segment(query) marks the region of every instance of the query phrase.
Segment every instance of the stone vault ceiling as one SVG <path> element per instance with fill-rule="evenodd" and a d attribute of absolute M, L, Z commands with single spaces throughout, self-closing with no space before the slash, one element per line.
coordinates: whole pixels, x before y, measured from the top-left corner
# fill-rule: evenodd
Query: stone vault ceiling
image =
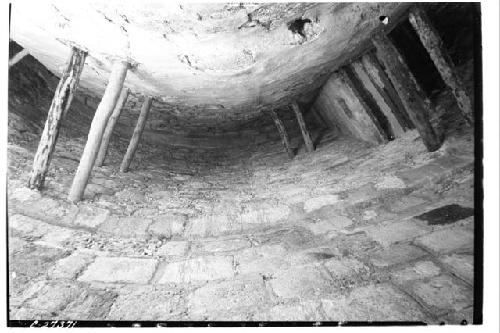
<path fill-rule="evenodd" d="M 13 3 L 11 18 L 11 38 L 20 44 L 57 76 L 61 74 L 69 52 L 69 44 L 88 50 L 89 54 L 79 85 L 101 96 L 107 81 L 113 59 L 128 59 L 134 66 L 128 74 L 125 84 L 136 94 L 153 95 L 157 101 L 176 106 L 179 114 L 207 116 L 225 114 L 238 118 L 249 117 L 258 113 L 260 107 L 271 105 L 285 105 L 295 98 L 307 99 L 321 85 L 331 72 L 358 52 L 375 28 L 380 25 L 379 16 L 395 17 L 409 4 L 395 3 L 242 3 L 238 4 L 210 3 L 172 3 L 165 1 L 18 1 Z"/>

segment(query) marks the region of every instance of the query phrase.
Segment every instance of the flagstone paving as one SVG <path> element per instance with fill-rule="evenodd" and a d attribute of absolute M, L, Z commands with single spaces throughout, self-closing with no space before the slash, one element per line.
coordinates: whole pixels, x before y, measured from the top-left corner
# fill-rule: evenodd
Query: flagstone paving
<path fill-rule="evenodd" d="M 169 159 L 155 158 L 155 147 L 143 147 L 150 153 L 138 154 L 141 167 L 124 174 L 117 172 L 121 151 L 112 148 L 107 166 L 95 169 L 84 201 L 76 205 L 68 203 L 65 197 L 77 162 L 60 157 L 70 148 L 84 143 L 61 137 L 53 162 L 46 189 L 39 193 L 25 187 L 35 148 L 33 144 L 9 143 L 8 211 L 10 319 L 115 320 L 195 320 L 421 321 L 429 323 L 471 321 L 473 298 L 473 257 L 474 217 L 434 224 L 414 217 L 450 204 L 473 209 L 473 167 L 472 142 L 464 135 L 447 141 L 438 152 L 428 153 L 414 131 L 381 147 L 372 147 L 351 139 L 339 137 L 321 142 L 316 151 L 308 154 L 302 148 L 292 161 L 281 152 L 273 157 L 262 157 L 260 152 L 249 152 L 250 158 L 217 163 L 206 169 L 196 167 L 188 174 L 186 164 L 166 170 Z M 281 151 L 277 142 L 269 151 Z"/>

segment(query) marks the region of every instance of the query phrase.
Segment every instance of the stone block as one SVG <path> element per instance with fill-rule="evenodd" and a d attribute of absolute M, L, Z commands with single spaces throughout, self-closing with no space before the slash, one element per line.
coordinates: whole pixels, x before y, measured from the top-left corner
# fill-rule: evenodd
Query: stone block
<path fill-rule="evenodd" d="M 441 275 L 433 278 L 428 281 L 422 281 L 414 283 L 411 287 L 411 291 L 426 304 L 430 311 L 436 314 L 443 314 L 452 311 L 458 311 L 463 309 L 472 305 L 473 301 L 473 289 L 447 275 Z"/>
<path fill-rule="evenodd" d="M 226 281 L 219 283 L 210 283 L 194 291 L 189 297 L 189 302 L 190 314 L 194 316 L 200 316 L 213 313 L 227 312 L 236 309 L 246 307 L 262 307 L 269 302 L 269 297 L 267 294 L 263 280 L 260 277 L 255 279 Z"/>
<path fill-rule="evenodd" d="M 68 303 L 75 299 L 84 292 L 78 285 L 66 283 L 50 283 L 42 287 L 38 292 L 35 297 L 25 302 L 24 306 L 35 309 L 43 310 L 49 313 L 58 313 L 65 308 Z"/>
<path fill-rule="evenodd" d="M 283 304 L 277 305 L 273 307 L 266 313 L 264 315 L 262 320 L 271 321 L 325 321 L 327 320 L 323 313 L 321 309 L 321 303 L 317 301 L 303 301 L 296 304 Z"/>
<path fill-rule="evenodd" d="M 151 224 L 151 220 L 143 218 L 131 217 L 110 217 L 103 223 L 99 227 L 99 231 L 106 233 L 112 234 L 123 237 L 139 237 L 144 238 L 147 234 L 147 230 L 150 224 Z"/>
<path fill-rule="evenodd" d="M 394 176 L 385 176 L 385 177 L 374 185 L 378 190 L 388 189 L 392 189 L 397 188 L 397 189 L 406 188 L 406 184 L 399 178 Z"/>
<path fill-rule="evenodd" d="M 169 238 L 173 236 L 181 235 L 184 229 L 187 219 L 185 215 L 171 214 L 162 214 L 154 219 L 153 223 L 149 227 L 149 232 L 154 235 L 161 237 Z"/>
<path fill-rule="evenodd" d="M 106 318 L 108 320 L 123 320 L 146 321 L 150 320 L 154 321 L 175 320 L 179 320 L 182 312 L 184 312 L 182 294 L 177 290 L 160 286 L 130 286 L 122 290 L 114 302 Z"/>
<path fill-rule="evenodd" d="M 402 222 L 394 223 L 383 223 L 365 228 L 363 229 L 369 237 L 378 242 L 383 246 L 386 247 L 394 243 L 395 243 L 412 239 L 428 232 L 430 230 L 422 224 L 410 219 Z"/>
<path fill-rule="evenodd" d="M 83 205 L 78 208 L 78 212 L 73 222 L 75 224 L 81 226 L 92 228 L 96 228 L 101 224 L 108 218 L 109 214 L 108 210 L 89 205 Z"/>
<path fill-rule="evenodd" d="M 58 317 L 67 320 L 105 320 L 108 313 L 116 297 L 115 293 L 110 291 L 86 289 L 72 301 L 68 304 Z"/>
<path fill-rule="evenodd" d="M 460 249 L 469 250 L 473 250 L 474 238 L 474 233 L 470 230 L 459 228 L 448 228 L 446 229 L 442 229 L 416 239 L 416 243 L 436 253 L 445 253 Z"/>
<path fill-rule="evenodd" d="M 397 283 L 402 285 L 415 280 L 420 280 L 436 276 L 441 273 L 441 269 L 437 266 L 431 261 L 419 261 L 405 268 L 391 273 L 391 279 Z"/>
<path fill-rule="evenodd" d="M 168 241 L 158 249 L 157 254 L 163 256 L 182 256 L 186 254 L 189 248 L 189 242 L 185 241 Z"/>
<path fill-rule="evenodd" d="M 172 283 L 187 283 L 203 281 L 207 281 L 232 278 L 234 276 L 233 261 L 232 256 L 206 256 L 187 260 L 169 263 L 165 266 L 158 281 L 159 284 Z"/>
<path fill-rule="evenodd" d="M 143 284 L 148 282 L 152 277 L 156 269 L 157 264 L 157 260 L 151 259 L 145 259 L 122 257 L 97 257 L 95 261 L 90 265 L 78 279 L 80 281 L 89 282 L 93 281 L 108 282 L 118 282 Z"/>
<path fill-rule="evenodd" d="M 474 259 L 473 255 L 465 254 L 452 254 L 439 257 L 439 260 L 445 264 L 453 273 L 472 284 L 474 280 Z"/>
<path fill-rule="evenodd" d="M 426 322 L 428 319 L 422 311 L 417 303 L 409 297 L 388 284 L 381 284 L 354 288 L 349 295 L 340 297 L 322 299 L 322 307 L 329 320 L 334 321 L 360 321 L 364 322 L 375 321 L 401 321 Z"/>
<path fill-rule="evenodd" d="M 427 254 L 426 252 L 414 246 L 406 244 L 396 244 L 387 248 L 377 251 L 370 255 L 370 260 L 373 265 L 379 267 L 388 267 L 394 265 L 403 263 L 419 258 Z"/>
<path fill-rule="evenodd" d="M 329 276 L 318 268 L 311 266 L 303 266 L 301 267 L 293 267 L 289 269 L 272 273 L 269 283 L 275 294 L 279 297 L 287 299 L 288 298 L 298 298 L 300 299 L 315 298 L 325 294 L 331 293 L 335 291 L 333 282 Z"/>
<path fill-rule="evenodd" d="M 265 245 L 258 247 L 246 249 L 235 255 L 235 259 L 237 270 L 239 274 L 266 274 L 286 268 L 290 265 L 286 259 L 287 251 L 281 244 L 275 244 L 273 245 Z"/>
<path fill-rule="evenodd" d="M 92 256 L 86 253 L 76 252 L 67 257 L 61 259 L 57 261 L 55 265 L 48 271 L 48 277 L 52 279 L 73 279 L 93 260 Z"/>
<path fill-rule="evenodd" d="M 327 205 L 333 205 L 340 201 L 340 199 L 338 195 L 322 195 L 324 196 L 315 197 L 307 200 L 304 204 L 304 210 L 308 213 Z"/>

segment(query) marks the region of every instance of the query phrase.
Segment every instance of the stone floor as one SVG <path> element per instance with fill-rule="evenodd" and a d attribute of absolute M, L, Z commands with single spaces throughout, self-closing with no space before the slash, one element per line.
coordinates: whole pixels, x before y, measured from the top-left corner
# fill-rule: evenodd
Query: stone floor
<path fill-rule="evenodd" d="M 429 323 L 471 323 L 473 298 L 473 141 L 471 132 L 449 136 L 440 150 L 428 154 L 415 131 L 409 131 L 403 138 L 375 147 L 351 139 L 326 135 L 314 153 L 306 153 L 302 145 L 294 160 L 288 160 L 279 144 L 245 159 L 218 164 L 208 169 L 201 164 L 173 165 L 158 151 L 140 152 L 129 173 L 119 174 L 120 150 L 112 151 L 107 166 L 95 169 L 83 202 L 73 206 L 65 200 L 83 145 L 83 140 L 61 139 L 47 181 L 47 189 L 41 193 L 25 188 L 37 141 L 9 143 L 8 195 L 10 319 L 115 320 L 226 320 L 261 321 L 267 320 L 320 321 L 423 321 Z M 423 214 L 446 205 L 458 205 L 433 214 L 455 213 L 446 218 L 428 219 Z"/>

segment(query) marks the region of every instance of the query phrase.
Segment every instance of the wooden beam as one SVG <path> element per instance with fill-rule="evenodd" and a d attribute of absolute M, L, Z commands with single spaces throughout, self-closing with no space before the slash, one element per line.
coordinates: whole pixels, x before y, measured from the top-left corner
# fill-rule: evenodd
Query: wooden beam
<path fill-rule="evenodd" d="M 27 55 L 29 54 L 28 50 L 27 49 L 23 49 L 15 55 L 9 60 L 9 68 L 16 64 L 17 63 L 21 60 Z"/>
<path fill-rule="evenodd" d="M 440 148 L 441 143 L 429 120 L 428 113 L 433 111 L 429 101 L 411 73 L 409 68 L 396 48 L 384 33 L 379 33 L 373 37 L 373 43 L 389 77 L 392 82 L 394 87 L 422 138 L 426 148 L 430 151 L 434 151 Z"/>
<path fill-rule="evenodd" d="M 70 53 L 65 69 L 62 74 L 54 95 L 47 117 L 45 125 L 34 160 L 28 183 L 28 188 L 40 190 L 43 187 L 45 179 L 58 137 L 61 124 L 70 106 L 79 81 L 80 76 L 83 69 L 87 53 L 72 46 Z"/>
<path fill-rule="evenodd" d="M 307 151 L 310 152 L 314 151 L 314 146 L 308 131 L 301 111 L 299 105 L 294 100 L 291 105 L 295 113 L 305 144 L 306 148 Z"/>
<path fill-rule="evenodd" d="M 128 97 L 129 93 L 129 88 L 123 88 L 114 109 L 112 114 L 108 121 L 102 140 L 100 147 L 99 152 L 96 159 L 95 165 L 99 167 L 102 166 L 106 157 L 109 144 L 115 125 L 120 115 L 122 109 Z"/>
<path fill-rule="evenodd" d="M 283 146 L 289 157 L 291 160 L 294 156 L 293 150 L 292 150 L 288 134 L 287 133 L 283 123 L 274 110 L 270 110 L 269 113 L 275 124 L 280 135 Z"/>
<path fill-rule="evenodd" d="M 453 62 L 446 49 L 437 31 L 432 24 L 424 10 L 419 6 L 414 6 L 409 14 L 409 21 L 417 33 L 422 43 L 426 49 L 444 81 L 451 91 L 455 98 L 459 108 L 468 125 L 473 124 L 473 114 L 471 101 L 467 93 L 464 85 L 458 74 Z"/>
<path fill-rule="evenodd" d="M 140 114 L 135 128 L 130 142 L 126 153 L 121 164 L 120 169 L 121 172 L 127 172 L 139 143 L 140 138 L 144 129 L 148 114 L 150 110 L 153 101 L 151 97 L 146 96 L 142 106 Z"/>
<path fill-rule="evenodd" d="M 121 61 L 117 61 L 113 66 L 108 83 L 101 101 L 98 106 L 93 118 L 88 136 L 87 142 L 85 147 L 68 196 L 68 200 L 72 202 L 80 201 L 83 196 L 86 187 L 99 150 L 100 145 L 102 141 L 102 137 L 108 121 L 115 107 L 118 98 L 122 90 L 124 81 L 126 77 L 129 66 L 127 62 Z"/>

